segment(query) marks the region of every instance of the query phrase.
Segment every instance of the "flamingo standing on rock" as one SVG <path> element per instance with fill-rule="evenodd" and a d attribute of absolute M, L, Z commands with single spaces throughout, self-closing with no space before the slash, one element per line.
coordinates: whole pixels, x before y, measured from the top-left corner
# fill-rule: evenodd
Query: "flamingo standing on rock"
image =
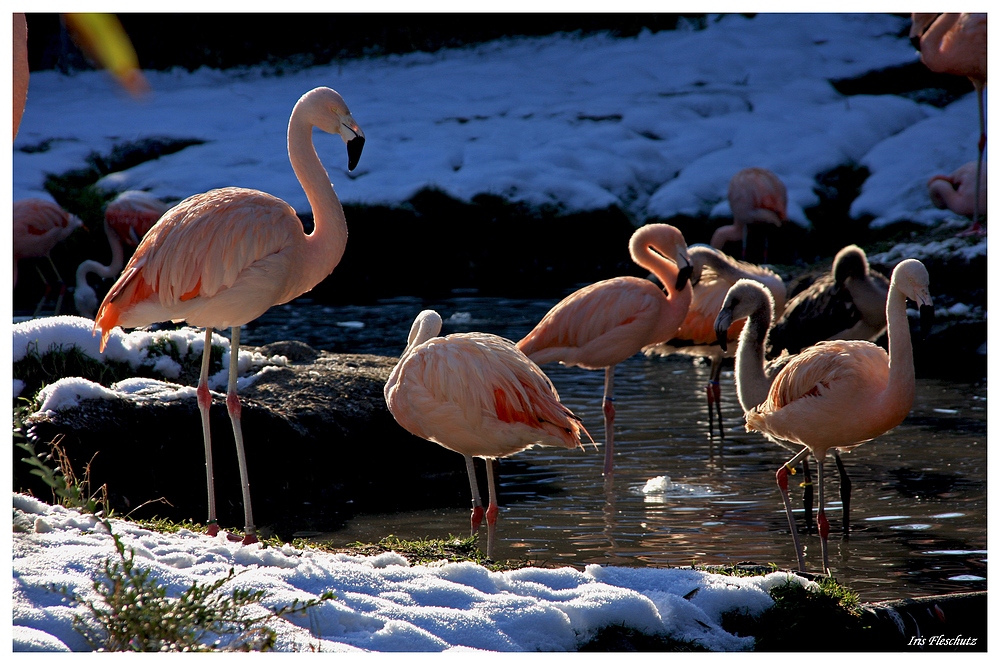
<path fill-rule="evenodd" d="M 649 224 L 635 231 L 629 241 L 632 261 L 655 274 L 666 289 L 666 293 L 649 280 L 628 276 L 603 280 L 572 293 L 552 308 L 534 328 L 516 346 L 539 365 L 557 361 L 568 366 L 606 370 L 603 407 L 605 423 L 605 449 L 604 476 L 610 476 L 613 471 L 614 435 L 613 379 L 615 366 L 646 347 L 673 338 L 685 317 L 692 299 L 692 290 L 686 286 L 693 269 L 683 236 L 675 227 L 664 224 Z"/>
<path fill-rule="evenodd" d="M 986 139 L 983 92 L 987 79 L 987 13 L 913 13 L 911 17 L 912 23 L 909 35 L 911 41 L 920 54 L 920 59 L 931 71 L 968 77 L 977 92 L 980 134 L 977 147 L 978 151 L 973 204 L 973 224 L 964 234 L 977 234 L 983 232 L 979 221 L 982 168 Z"/>
<path fill-rule="evenodd" d="M 710 380 L 706 388 L 710 435 L 713 427 L 713 403 L 718 414 L 720 437 L 724 437 L 721 408 L 719 377 L 721 373 L 723 358 L 732 355 L 716 334 L 715 323 L 721 305 L 732 285 L 742 279 L 749 279 L 761 284 L 771 293 L 774 301 L 774 311 L 777 316 L 783 311 L 786 291 L 782 278 L 769 269 L 734 259 L 718 249 L 703 245 L 692 245 L 687 248 L 694 267 L 692 275 L 692 300 L 686 317 L 672 340 L 643 349 L 646 356 L 682 354 L 711 358 Z M 744 324 L 741 319 L 733 322 L 727 333 L 727 339 L 732 342 L 737 339 Z"/>
<path fill-rule="evenodd" d="M 306 236 L 293 208 L 282 200 L 261 191 L 230 187 L 191 196 L 169 210 L 145 237 L 100 306 L 94 328 L 102 330 L 101 351 L 115 326 L 134 327 L 167 320 L 182 321 L 206 328 L 205 345 L 197 393 L 205 444 L 210 536 L 218 533 L 214 489 L 209 421 L 211 398 L 207 383 L 213 328 L 232 327 L 227 403 L 239 459 L 245 517 L 244 544 L 256 542 L 240 419 L 240 405 L 236 390 L 240 326 L 257 318 L 273 305 L 285 303 L 314 287 L 338 265 L 346 246 L 347 228 L 343 209 L 312 143 L 313 127 L 341 137 L 347 146 L 349 171 L 357 165 L 366 138 L 339 93 L 323 86 L 302 95 L 293 109 L 288 123 L 287 146 L 290 162 L 310 204 L 316 224 L 312 233 Z"/>
<path fill-rule="evenodd" d="M 94 289 L 87 283 L 87 274 L 94 273 L 104 279 L 115 278 L 121 271 L 124 259 L 123 250 L 123 243 L 131 247 L 137 247 L 140 241 L 169 207 L 159 199 L 146 192 L 139 190 L 129 190 L 119 194 L 105 208 L 104 230 L 110 246 L 112 255 L 110 264 L 104 265 L 94 260 L 88 260 L 79 264 L 76 274 L 76 286 L 74 292 L 74 301 L 77 310 L 81 315 L 89 318 L 96 314 L 98 302 Z"/>
<path fill-rule="evenodd" d="M 426 309 L 418 315 L 411 327 L 406 348 L 384 387 L 384 396 L 389 410 L 403 428 L 415 435 L 463 455 L 466 461 L 473 501 L 472 530 L 474 535 L 484 515 L 473 464 L 473 457 L 486 458 L 490 500 L 485 514 L 488 527 L 487 558 L 493 558 L 498 507 L 492 460 L 519 452 L 533 445 L 561 446 L 570 449 L 581 447 L 580 432 L 587 434 L 578 417 L 560 402 L 557 391 L 545 374 L 508 339 L 485 333 L 460 333 L 439 337 L 443 321 L 436 311 Z"/>
<path fill-rule="evenodd" d="M 977 167 L 976 162 L 968 162 L 957 169 L 949 175 L 935 175 L 928 181 L 928 193 L 933 204 L 940 209 L 948 209 L 957 214 L 970 217 L 977 216 L 979 212 L 986 213 L 987 207 L 987 169 L 985 163 L 981 166 L 978 183 L 976 179 Z M 978 212 L 976 209 L 978 195 Z"/>
<path fill-rule="evenodd" d="M 50 255 L 55 245 L 64 240 L 78 228 L 82 226 L 82 221 L 76 216 L 66 211 L 55 202 L 43 199 L 31 198 L 14 202 L 12 222 L 13 232 L 13 283 L 16 287 L 18 279 L 18 261 L 23 258 L 47 258 L 61 287 L 54 312 L 59 311 L 66 286 Z M 35 311 L 36 316 L 39 312 L 51 288 L 47 281 L 44 294 Z"/>
<path fill-rule="evenodd" d="M 818 278 L 808 287 L 791 298 L 769 332 L 769 357 L 775 357 L 785 350 L 794 354 L 819 341 L 829 339 L 856 339 L 874 341 L 880 337 L 886 326 L 885 304 L 890 282 L 879 272 L 870 269 L 865 252 L 856 245 L 847 245 L 835 255 L 831 270 Z"/>
<path fill-rule="evenodd" d="M 739 170 L 731 179 L 728 188 L 728 197 L 733 217 L 733 224 L 716 228 L 709 245 L 722 250 L 727 242 L 738 242 L 742 244 L 741 258 L 746 258 L 749 225 L 756 223 L 770 223 L 780 227 L 783 222 L 787 221 L 787 189 L 778 176 L 768 169 L 757 167 L 752 167 Z M 764 261 L 767 260 L 765 247 Z"/>
<path fill-rule="evenodd" d="M 829 527 L 824 508 L 823 465 L 827 451 L 835 449 L 847 451 L 898 426 L 910 412 L 915 392 L 915 376 L 906 302 L 908 298 L 918 303 L 923 324 L 928 321 L 933 312 L 933 303 L 929 291 L 929 275 L 924 265 L 916 259 L 908 259 L 897 265 L 892 274 L 886 306 L 890 352 L 868 341 L 824 341 L 810 347 L 788 362 L 774 379 L 766 400 L 746 413 L 747 431 L 757 431 L 774 438 L 803 446 L 802 450 L 778 470 L 776 477 L 784 502 L 800 570 L 804 572 L 804 560 L 794 525 L 787 489 L 787 477 L 790 469 L 811 452 L 817 458 L 819 511 L 817 518 L 822 547 L 824 573 L 829 571 L 827 540 Z"/>

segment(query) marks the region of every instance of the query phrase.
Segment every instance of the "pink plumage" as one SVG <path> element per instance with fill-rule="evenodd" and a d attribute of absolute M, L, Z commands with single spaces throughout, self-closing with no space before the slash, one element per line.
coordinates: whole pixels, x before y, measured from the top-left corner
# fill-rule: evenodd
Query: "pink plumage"
<path fill-rule="evenodd" d="M 475 508 L 481 508 L 470 457 L 496 458 L 508 456 L 534 445 L 560 446 L 571 449 L 581 446 L 581 432 L 586 433 L 578 418 L 559 401 L 558 393 L 547 376 L 509 340 L 486 333 L 458 333 L 438 338 L 442 323 L 440 316 L 432 310 L 425 310 L 414 320 L 407 347 L 383 388 L 388 409 L 404 429 L 421 438 L 434 442 L 467 458 Z M 492 466 L 487 464 L 490 487 L 490 507 L 486 514 L 490 531 L 486 555 L 492 558 L 497 508 Z M 478 526 L 474 507 L 473 532 Z"/>
<path fill-rule="evenodd" d="M 985 163 L 981 169 L 978 185 L 976 176 L 977 166 L 976 162 L 972 161 L 961 166 L 949 175 L 935 175 L 928 181 L 928 193 L 933 204 L 940 209 L 948 209 L 957 214 L 971 217 L 976 214 L 976 197 L 978 191 L 978 211 L 983 213 L 987 212 L 987 171 Z"/>
<path fill-rule="evenodd" d="M 733 218 L 733 224 L 720 227 L 714 232 L 710 242 L 711 246 L 721 250 L 729 241 L 742 243 L 742 254 L 745 259 L 748 225 L 756 223 L 769 223 L 779 226 L 787 219 L 787 189 L 778 176 L 768 169 L 757 167 L 751 167 L 740 170 L 731 178 L 728 188 L 728 198 Z"/>
<path fill-rule="evenodd" d="M 780 440 L 804 446 L 800 452 L 779 469 L 777 479 L 783 495 L 801 570 L 804 566 L 787 495 L 787 470 L 811 452 L 818 463 L 819 509 L 818 522 L 822 539 L 825 572 L 829 567 L 826 543 L 829 527 L 824 511 L 823 464 L 829 449 L 849 450 L 890 430 L 902 422 L 911 408 L 915 390 L 913 356 L 906 310 L 907 297 L 918 303 L 922 310 L 932 307 L 927 269 L 918 260 L 910 259 L 898 264 L 892 274 L 886 306 L 890 353 L 867 341 L 825 341 L 808 348 L 790 360 L 773 380 L 766 401 L 746 412 L 747 430 L 760 432 Z"/>
<path fill-rule="evenodd" d="M 232 327 L 232 343 L 227 403 L 236 441 L 240 466 L 246 524 L 244 543 L 256 542 L 242 439 L 239 402 L 236 392 L 236 371 L 239 346 L 239 327 L 263 314 L 270 306 L 286 302 L 309 290 L 331 273 L 342 257 L 348 237 L 344 212 L 311 140 L 313 127 L 341 137 L 347 146 L 349 170 L 355 168 L 364 143 L 364 135 L 339 93 L 323 86 L 306 93 L 296 103 L 288 123 L 287 146 L 290 162 L 312 208 L 316 226 L 310 235 L 305 235 L 293 208 L 280 199 L 260 191 L 233 187 L 218 189 L 189 197 L 166 212 L 144 237 L 122 273 L 103 300 L 95 320 L 95 330 L 102 330 L 101 350 L 114 326 L 135 327 L 168 320 L 206 327 L 206 340 L 198 393 L 206 450 L 210 534 L 217 531 L 208 411 L 212 399 L 207 385 L 212 329 L 222 327 Z"/>
<path fill-rule="evenodd" d="M 18 273 L 18 261 L 23 258 L 33 258 L 48 257 L 54 246 L 65 239 L 76 229 L 82 226 L 82 221 L 76 216 L 66 211 L 54 202 L 42 199 L 33 198 L 15 201 L 13 205 L 13 250 L 14 266 L 13 281 L 16 286 Z"/>
<path fill-rule="evenodd" d="M 655 274 L 664 285 L 666 293 L 650 281 L 633 277 L 619 277 L 595 283 L 568 296 L 550 310 L 536 326 L 516 346 L 537 364 L 555 362 L 591 369 L 605 369 L 605 428 L 606 440 L 604 474 L 611 475 L 613 467 L 613 375 L 615 366 L 650 345 L 670 339 L 684 320 L 691 302 L 691 289 L 686 287 L 692 266 L 682 234 L 674 227 L 665 224 L 649 224 L 638 229 L 630 238 L 630 253 L 634 262 Z"/>

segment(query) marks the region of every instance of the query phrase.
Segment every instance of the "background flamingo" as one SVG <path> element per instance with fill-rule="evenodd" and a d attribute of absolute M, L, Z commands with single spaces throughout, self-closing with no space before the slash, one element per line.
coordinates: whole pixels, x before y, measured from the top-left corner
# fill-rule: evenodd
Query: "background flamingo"
<path fill-rule="evenodd" d="M 978 104 L 980 135 L 977 147 L 978 151 L 973 204 L 973 224 L 966 232 L 978 234 L 981 230 L 979 219 L 983 155 L 986 143 L 983 91 L 987 80 L 987 13 L 913 13 L 910 34 L 910 40 L 920 53 L 920 59 L 931 71 L 968 77 L 976 90 Z"/>
<path fill-rule="evenodd" d="M 711 246 L 722 250 L 727 242 L 739 242 L 742 247 L 741 258 L 746 258 L 749 225 L 755 223 L 770 223 L 780 227 L 783 222 L 787 220 L 787 189 L 778 176 L 768 169 L 757 167 L 751 167 L 740 170 L 729 180 L 728 197 L 733 217 L 733 224 L 716 229 L 710 241 Z M 763 259 L 767 260 L 766 244 Z"/>
<path fill-rule="evenodd" d="M 309 200 L 316 224 L 312 234 L 305 235 L 299 219 L 289 204 L 264 192 L 234 187 L 214 190 L 187 198 L 168 211 L 140 243 L 129 264 L 103 300 L 94 325 L 102 331 L 101 350 L 114 326 L 133 327 L 168 320 L 184 320 L 193 325 L 206 327 L 205 347 L 197 392 L 205 443 L 210 535 L 217 532 L 209 421 L 211 397 L 207 384 L 212 330 L 219 327 L 232 327 L 232 333 L 227 405 L 234 431 L 241 476 L 246 525 L 244 543 L 256 542 L 240 421 L 240 405 L 236 391 L 240 326 L 260 316 L 273 305 L 287 302 L 310 289 L 333 271 L 343 255 L 347 239 L 347 228 L 343 210 L 312 143 L 313 126 L 341 137 L 347 145 L 349 169 L 354 170 L 364 145 L 364 136 L 341 96 L 332 89 L 321 87 L 304 94 L 297 102 L 289 118 L 287 148 L 292 167 Z"/>
<path fill-rule="evenodd" d="M 930 199 L 937 208 L 942 209 L 946 208 L 959 215 L 974 217 L 981 211 L 985 215 L 987 208 L 987 172 L 986 163 L 981 164 L 978 183 L 976 177 L 978 166 L 976 162 L 968 162 L 957 169 L 949 175 L 935 175 L 928 181 L 928 191 Z M 978 213 L 976 209 L 978 195 Z"/>
<path fill-rule="evenodd" d="M 82 221 L 76 216 L 66 211 L 53 201 L 33 198 L 16 201 L 13 206 L 13 283 L 16 287 L 18 276 L 18 261 L 23 258 L 47 258 L 59 283 L 59 293 L 54 311 L 58 314 L 65 291 L 65 284 L 49 254 L 54 246 L 68 237 L 73 231 L 82 226 Z M 37 316 L 51 288 L 43 274 L 42 278 L 45 283 L 45 292 L 35 311 Z"/>
<path fill-rule="evenodd" d="M 915 390 L 913 356 L 906 307 L 907 297 L 920 305 L 922 318 L 932 312 L 928 273 L 923 264 L 912 258 L 898 264 L 893 272 L 886 306 L 889 340 L 889 352 L 867 341 L 825 341 L 811 347 L 789 361 L 774 379 L 766 401 L 746 412 L 747 429 L 805 447 L 777 471 L 777 476 L 796 550 L 800 570 L 804 570 L 804 561 L 794 526 L 787 490 L 787 470 L 811 452 L 817 459 L 819 504 L 818 523 L 822 546 L 824 573 L 829 570 L 827 543 L 829 528 L 824 509 L 823 466 L 827 451 L 832 449 L 849 450 L 894 428 L 904 420 L 911 408 Z"/>
<path fill-rule="evenodd" d="M 425 310 L 418 315 L 411 327 L 406 348 L 384 387 L 385 400 L 390 411 L 401 427 L 417 436 L 464 455 L 473 499 L 472 533 L 478 529 L 483 513 L 472 457 L 486 458 L 490 500 L 486 515 L 488 528 L 487 557 L 493 558 L 498 505 L 492 459 L 508 456 L 534 445 L 560 446 L 571 449 L 581 447 L 580 433 L 586 431 L 576 416 L 560 402 L 556 389 L 542 371 L 507 339 L 484 333 L 459 333 L 438 338 L 443 320 L 434 310 Z"/>
<path fill-rule="evenodd" d="M 29 69 L 27 45 L 27 32 L 26 17 L 24 13 L 14 13 L 12 39 L 13 45 L 13 71 L 12 75 L 13 87 L 13 138 L 16 138 L 26 102 L 30 73 Z"/>
<path fill-rule="evenodd" d="M 630 240 L 630 254 L 633 261 L 654 274 L 664 286 L 666 293 L 649 280 L 626 276 L 601 281 L 574 292 L 555 305 L 516 346 L 538 365 L 557 361 L 568 366 L 579 366 L 585 369 L 605 369 L 605 385 L 603 406 L 606 438 L 604 474 L 609 477 L 613 470 L 614 423 L 613 380 L 615 366 L 647 346 L 670 339 L 684 320 L 691 302 L 691 289 L 685 287 L 693 268 L 682 234 L 675 227 L 664 224 L 649 224 L 635 231 Z"/>
<path fill-rule="evenodd" d="M 77 311 L 82 315 L 89 318 L 95 315 L 98 305 L 96 293 L 87 281 L 87 274 L 95 273 L 103 279 L 116 278 L 120 272 L 124 261 L 123 243 L 131 247 L 136 247 L 149 230 L 168 208 L 161 200 L 142 190 L 129 190 L 119 194 L 105 208 L 104 230 L 111 249 L 111 262 L 106 266 L 94 260 L 88 260 L 79 264 L 76 274 L 76 286 L 74 292 L 74 300 Z"/>
<path fill-rule="evenodd" d="M 721 373 L 723 357 L 731 357 L 736 348 L 727 353 L 727 348 L 716 335 L 715 324 L 719 310 L 731 286 L 741 279 L 751 279 L 765 286 L 774 299 L 774 312 L 780 315 L 784 308 L 785 298 L 785 286 L 780 276 L 766 268 L 734 259 L 717 249 L 703 245 L 691 245 L 688 250 L 694 269 L 692 276 L 692 300 L 686 317 L 672 340 L 643 349 L 646 355 L 669 355 L 677 353 L 709 358 L 711 362 L 710 380 L 706 388 L 710 435 L 712 431 L 713 403 L 718 414 L 720 437 L 724 437 L 721 409 L 719 377 Z M 727 340 L 736 341 L 744 324 L 743 320 L 736 320 L 728 330 Z"/>
<path fill-rule="evenodd" d="M 819 341 L 827 339 L 858 339 L 874 341 L 880 337 L 886 326 L 885 301 L 890 282 L 879 272 L 870 269 L 865 252 L 855 244 L 841 249 L 835 256 L 831 270 L 818 278 L 808 287 L 793 296 L 769 333 L 769 357 L 775 357 L 785 350 L 793 354 Z"/>

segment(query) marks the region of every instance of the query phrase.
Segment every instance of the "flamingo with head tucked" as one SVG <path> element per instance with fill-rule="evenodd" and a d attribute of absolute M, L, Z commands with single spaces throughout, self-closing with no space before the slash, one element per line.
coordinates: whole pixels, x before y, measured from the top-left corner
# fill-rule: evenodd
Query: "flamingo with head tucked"
<path fill-rule="evenodd" d="M 976 173 L 974 178 L 975 192 L 973 200 L 973 225 L 964 233 L 977 234 L 983 232 L 979 221 L 982 166 L 986 140 L 983 94 L 987 79 L 987 13 L 912 13 L 911 18 L 910 40 L 919 53 L 921 60 L 931 71 L 968 77 L 977 92 L 980 134 L 977 147 L 978 151 Z"/>
<path fill-rule="evenodd" d="M 909 413 L 915 394 L 913 355 L 906 309 L 907 298 L 917 302 L 923 315 L 932 313 L 933 304 L 929 291 L 929 277 L 925 266 L 914 258 L 899 263 L 893 271 L 886 306 L 889 352 L 868 341 L 825 341 L 808 348 L 788 362 L 775 376 L 766 400 L 746 413 L 747 430 L 760 432 L 776 439 L 803 446 L 802 450 L 778 470 L 776 478 L 783 497 L 800 569 L 804 571 L 804 562 L 788 500 L 787 479 L 789 469 L 811 452 L 817 459 L 819 512 L 817 518 L 822 547 L 824 573 L 829 570 L 827 543 L 829 527 L 824 508 L 823 465 L 827 452 L 836 449 L 848 451 L 898 426 Z"/>
<path fill-rule="evenodd" d="M 948 209 L 957 214 L 969 217 L 976 217 L 979 212 L 986 213 L 987 207 L 987 168 L 984 162 L 980 169 L 975 162 L 968 162 L 947 175 L 940 174 L 932 177 L 928 183 L 928 194 L 933 204 L 940 209 Z M 977 182 L 977 168 L 980 176 Z M 976 208 L 978 200 L 978 212 Z"/>
<path fill-rule="evenodd" d="M 16 287 L 18 279 L 18 261 L 24 258 L 47 258 L 56 276 L 60 289 L 55 309 L 57 315 L 65 292 L 65 284 L 50 255 L 55 245 L 69 237 L 75 230 L 83 225 L 78 217 L 68 212 L 56 203 L 47 199 L 30 198 L 13 202 L 12 230 L 13 248 L 13 283 Z M 36 316 L 39 313 L 51 287 L 45 280 L 45 292 L 35 311 Z"/>
<path fill-rule="evenodd" d="M 731 178 L 728 188 L 728 197 L 734 223 L 716 229 L 710 241 L 711 246 L 721 250 L 727 242 L 738 242 L 742 244 L 741 258 L 746 258 L 748 232 L 750 224 L 761 223 L 769 223 L 780 227 L 783 222 L 787 221 L 787 189 L 778 176 L 768 169 L 757 167 L 751 167 L 740 170 Z"/>
<path fill-rule="evenodd" d="M 488 527 L 487 557 L 493 558 L 498 507 L 492 460 L 519 452 L 534 445 L 560 446 L 571 449 L 581 447 L 580 433 L 587 434 L 578 418 L 560 402 L 556 389 L 535 363 L 530 360 L 508 339 L 485 333 L 458 333 L 439 338 L 442 319 L 434 310 L 425 310 L 418 315 L 411 327 L 406 348 L 384 387 L 385 400 L 390 411 L 401 427 L 417 436 L 464 455 L 473 498 L 472 531 L 474 535 L 481 522 L 483 513 L 472 457 L 486 458 L 490 502 L 485 514 Z"/>
<path fill-rule="evenodd" d="M 719 377 L 721 373 L 723 358 L 732 356 L 733 350 L 728 351 L 716 333 L 715 324 L 721 306 L 731 286 L 743 279 L 752 280 L 766 288 L 773 297 L 775 315 L 780 315 L 784 308 L 786 290 L 783 280 L 770 269 L 734 259 L 718 249 L 703 245 L 690 245 L 688 250 L 694 269 L 692 276 L 692 300 L 685 319 L 671 340 L 643 349 L 646 356 L 659 355 L 683 354 L 709 358 L 711 362 L 710 380 L 706 390 L 709 418 L 709 430 L 711 435 L 714 403 L 718 416 L 720 437 L 724 437 L 721 408 Z M 734 320 L 726 333 L 728 341 L 736 341 L 744 324 L 742 320 Z"/>
<path fill-rule="evenodd" d="M 572 293 L 552 308 L 534 328 L 516 346 L 538 365 L 556 361 L 568 366 L 606 370 L 603 408 L 605 421 L 605 451 L 604 474 L 609 477 L 613 471 L 614 435 L 613 379 L 615 366 L 646 347 L 672 338 L 687 314 L 692 298 L 691 289 L 686 287 L 693 268 L 683 236 L 675 227 L 664 224 L 649 224 L 635 231 L 630 240 L 630 254 L 634 262 L 654 273 L 664 286 L 666 292 L 648 280 L 629 276 L 618 277 L 598 282 Z"/>
<path fill-rule="evenodd" d="M 272 306 L 289 301 L 312 288 L 335 269 L 346 247 L 347 227 L 343 209 L 312 143 L 313 127 L 341 137 L 347 146 L 349 170 L 358 164 L 365 138 L 340 94 L 322 86 L 302 95 L 293 109 L 288 124 L 287 141 L 289 160 L 314 213 L 315 230 L 306 236 L 294 209 L 282 200 L 260 191 L 233 187 L 217 189 L 185 199 L 166 212 L 145 237 L 100 306 L 94 326 L 102 331 L 101 351 L 114 327 L 135 327 L 166 320 L 181 321 L 207 328 L 201 372 L 197 393 L 205 444 L 208 490 L 209 534 L 218 534 L 214 489 L 209 421 L 211 398 L 207 383 L 213 328 L 232 327 L 227 407 L 233 427 L 239 461 L 245 517 L 244 543 L 256 542 L 240 418 L 240 405 L 236 390 L 240 326 L 258 317 Z"/>
<path fill-rule="evenodd" d="M 81 315 L 89 318 L 96 314 L 98 303 L 96 292 L 87 282 L 87 274 L 94 273 L 104 279 L 115 278 L 120 272 L 124 261 L 123 244 L 136 247 L 149 230 L 169 207 L 159 199 L 146 192 L 139 190 L 129 190 L 119 194 L 105 208 L 104 230 L 110 247 L 112 256 L 110 264 L 104 265 L 94 260 L 87 260 L 79 264 L 76 274 L 76 286 L 74 292 L 74 301 L 77 310 Z"/>

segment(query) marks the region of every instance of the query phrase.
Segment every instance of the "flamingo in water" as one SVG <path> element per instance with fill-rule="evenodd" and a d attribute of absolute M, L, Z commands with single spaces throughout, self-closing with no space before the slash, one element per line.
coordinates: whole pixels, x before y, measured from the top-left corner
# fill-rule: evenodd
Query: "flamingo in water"
<path fill-rule="evenodd" d="M 907 298 L 920 305 L 922 320 L 932 314 L 933 303 L 929 291 L 929 275 L 924 265 L 916 259 L 906 259 L 893 270 L 886 306 L 889 352 L 870 342 L 857 340 L 820 342 L 791 359 L 774 378 L 766 400 L 746 413 L 746 431 L 757 431 L 774 438 L 803 446 L 802 450 L 779 468 L 776 477 L 783 499 L 800 570 L 804 572 L 804 560 L 794 525 L 787 489 L 787 477 L 790 469 L 811 452 L 817 460 L 819 512 L 817 516 L 825 573 L 829 571 L 827 540 L 829 528 L 824 509 L 823 464 L 828 450 L 848 451 L 898 426 L 910 412 L 915 392 L 913 357 L 906 307 Z"/>
<path fill-rule="evenodd" d="M 464 455 L 473 499 L 472 530 L 474 535 L 482 521 L 483 510 L 473 465 L 473 456 L 486 458 L 490 500 L 485 514 L 488 527 L 487 557 L 493 558 L 498 507 L 492 459 L 508 456 L 534 445 L 560 446 L 571 449 L 581 447 L 580 433 L 586 431 L 577 417 L 559 401 L 558 393 L 547 376 L 508 339 L 485 333 L 458 333 L 439 338 L 442 322 L 440 315 L 432 310 L 423 310 L 411 325 L 406 348 L 384 387 L 386 404 L 396 420 L 406 431 Z"/>
<path fill-rule="evenodd" d="M 551 309 L 535 327 L 516 345 L 524 354 L 539 365 L 557 361 L 568 366 L 606 370 L 603 407 L 606 439 L 603 473 L 609 478 L 613 471 L 614 424 L 613 379 L 615 366 L 646 347 L 672 338 L 685 318 L 692 299 L 692 290 L 685 287 L 694 269 L 683 236 L 675 227 L 664 224 L 648 224 L 635 231 L 630 240 L 630 254 L 634 262 L 654 273 L 666 289 L 666 293 L 649 280 L 628 276 L 617 277 L 592 284 L 569 295 Z"/>
<path fill-rule="evenodd" d="M 731 286 L 741 279 L 750 279 L 765 286 L 772 295 L 775 304 L 774 311 L 779 315 L 784 307 L 786 289 L 781 277 L 769 269 L 734 259 L 716 248 L 703 245 L 692 245 L 687 248 L 694 267 L 692 275 L 692 300 L 686 317 L 672 340 L 643 349 L 646 355 L 670 355 L 675 353 L 705 357 L 711 360 L 710 380 L 706 390 L 709 418 L 709 431 L 712 432 L 713 403 L 718 414 L 720 437 L 724 436 L 722 420 L 719 380 L 723 358 L 732 355 L 718 337 L 714 327 L 720 307 Z M 744 324 L 742 320 L 735 320 L 728 331 L 727 340 L 736 341 Z"/>
<path fill-rule="evenodd" d="M 64 240 L 78 228 L 82 226 L 82 221 L 75 215 L 71 214 L 52 201 L 35 198 L 14 201 L 12 222 L 13 232 L 13 283 L 16 287 L 18 279 L 18 261 L 23 258 L 47 258 L 61 287 L 55 309 L 58 314 L 65 289 L 65 285 L 50 255 L 55 245 Z M 47 280 L 44 294 L 35 311 L 38 314 L 50 290 Z"/>
<path fill-rule="evenodd" d="M 116 278 L 119 274 L 123 264 L 123 243 L 131 247 L 136 247 L 149 230 L 168 208 L 161 200 L 142 190 L 129 190 L 119 194 L 105 208 L 104 230 L 110 246 L 112 255 L 110 264 L 104 265 L 94 260 L 87 260 L 79 264 L 76 274 L 76 286 L 74 292 L 74 302 L 77 310 L 82 316 L 93 317 L 97 310 L 98 304 L 97 295 L 87 281 L 87 274 L 94 273 L 105 279 Z"/>
<path fill-rule="evenodd" d="M 209 421 L 210 394 L 207 383 L 213 328 L 232 327 L 227 405 L 234 432 L 241 476 L 245 521 L 244 544 L 256 542 L 240 419 L 240 405 L 236 390 L 240 326 L 258 317 L 273 305 L 285 303 L 307 291 L 332 272 L 343 255 L 348 235 L 344 212 L 311 140 L 313 127 L 341 137 L 347 146 L 349 170 L 354 170 L 366 139 L 339 92 L 322 86 L 302 95 L 293 109 L 288 123 L 287 146 L 290 162 L 311 206 L 315 221 L 314 231 L 306 236 L 293 208 L 282 200 L 261 191 L 230 187 L 191 196 L 167 211 L 142 242 L 100 305 L 94 328 L 102 330 L 101 351 L 115 326 L 134 327 L 167 320 L 182 321 L 207 328 L 197 395 L 205 444 L 210 536 L 218 533 L 215 501 Z"/>
<path fill-rule="evenodd" d="M 977 147 L 978 151 L 976 172 L 974 180 L 975 190 L 973 201 L 973 225 L 963 233 L 976 234 L 983 232 L 979 220 L 982 173 L 982 165 L 986 141 L 983 93 L 987 79 L 987 13 L 912 13 L 911 18 L 910 40 L 919 53 L 921 60 L 931 71 L 968 77 L 975 88 L 977 95 L 980 135 Z"/>
<path fill-rule="evenodd" d="M 787 220 L 787 189 L 778 176 L 768 169 L 757 167 L 750 167 L 738 171 L 731 179 L 728 188 L 728 198 L 733 217 L 733 224 L 717 228 L 710 241 L 711 246 L 722 250 L 727 242 L 739 242 L 742 246 L 741 258 L 746 258 L 749 225 L 756 223 L 770 223 L 780 227 L 783 222 Z"/>

